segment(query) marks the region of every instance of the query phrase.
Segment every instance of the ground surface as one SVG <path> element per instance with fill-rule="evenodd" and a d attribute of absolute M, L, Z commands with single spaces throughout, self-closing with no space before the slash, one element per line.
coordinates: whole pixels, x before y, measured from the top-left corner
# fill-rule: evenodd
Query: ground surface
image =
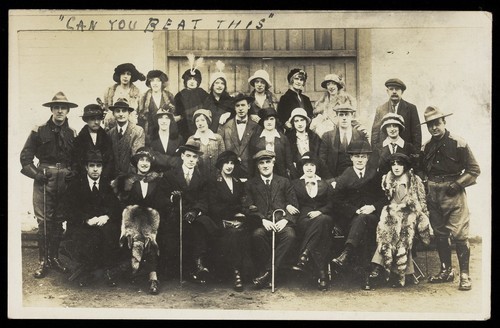
<path fill-rule="evenodd" d="M 52 318 L 186 318 L 291 319 L 323 320 L 376 318 L 381 319 L 431 319 L 444 317 L 450 319 L 481 319 L 489 316 L 489 291 L 484 288 L 484 280 L 489 279 L 489 275 L 483 275 L 481 261 L 482 248 L 481 243 L 473 243 L 471 247 L 471 275 L 474 288 L 469 292 L 458 291 L 458 277 L 453 283 L 431 284 L 423 280 L 417 285 L 410 284 L 400 290 L 385 286 L 369 291 L 361 290 L 359 281 L 349 276 L 338 277 L 333 280 L 329 290 L 325 292 L 318 291 L 313 284 L 292 274 L 285 275 L 278 284 L 274 294 L 269 289 L 256 291 L 247 283 L 242 293 L 232 291 L 231 282 L 220 282 L 202 286 L 187 282 L 181 285 L 177 279 L 161 282 L 161 293 L 156 296 L 148 294 L 148 285 L 146 281 L 133 285 L 123 279 L 116 288 L 108 287 L 101 280 L 90 287 L 80 288 L 76 282 L 68 282 L 68 276 L 52 271 L 43 279 L 35 279 L 32 275 L 37 263 L 37 249 L 30 247 L 22 247 L 22 279 L 21 312 L 33 316 Z M 415 261 L 425 273 L 434 273 L 439 266 L 436 251 L 428 251 L 426 260 L 425 252 L 420 251 Z M 453 252 L 453 264 L 457 267 L 456 256 Z"/>

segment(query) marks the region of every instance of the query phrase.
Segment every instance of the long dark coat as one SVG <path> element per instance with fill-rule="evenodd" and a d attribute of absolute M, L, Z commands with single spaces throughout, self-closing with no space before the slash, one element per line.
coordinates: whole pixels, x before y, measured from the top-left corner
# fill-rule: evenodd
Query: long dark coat
<path fill-rule="evenodd" d="M 127 128 L 124 132 L 123 137 L 119 139 L 117 125 L 107 132 L 111 139 L 113 147 L 116 175 L 121 174 L 126 174 L 134 172 L 134 170 L 130 162 L 131 157 L 135 154 L 138 149 L 145 146 L 145 134 L 143 128 L 129 121 Z"/>
<path fill-rule="evenodd" d="M 301 93 L 300 97 L 302 100 L 302 104 L 299 100 L 296 92 L 295 92 L 290 89 L 288 89 L 280 98 L 277 108 L 277 112 L 279 117 L 280 122 L 283 124 L 290 118 L 291 113 L 295 108 L 300 107 L 306 110 L 308 116 L 311 118 L 313 117 L 313 106 L 311 102 L 309 97 Z"/>

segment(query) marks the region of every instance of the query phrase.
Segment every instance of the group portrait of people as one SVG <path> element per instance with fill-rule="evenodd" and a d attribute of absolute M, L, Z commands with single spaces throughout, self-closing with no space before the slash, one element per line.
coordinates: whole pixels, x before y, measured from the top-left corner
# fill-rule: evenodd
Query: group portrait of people
<path fill-rule="evenodd" d="M 62 90 L 42 106 L 50 109 L 49 118 L 30 131 L 20 155 L 21 172 L 33 180 L 33 209 L 38 224 L 37 235 L 39 258 L 34 277 L 40 279 L 54 271 L 65 274 L 83 288 L 103 279 L 109 287 L 127 281 L 147 281 L 150 295 L 160 294 L 163 281 L 180 278 L 199 284 L 227 281 L 235 291 L 270 288 L 285 283 L 286 270 L 295 271 L 299 277 L 311 280 L 320 291 L 327 291 L 344 272 L 354 272 L 360 276 L 361 288 L 370 290 L 377 286 L 405 287 L 415 273 L 416 244 L 429 245 L 434 239 L 440 265 L 428 279 L 429 283 L 458 283 L 458 289 L 465 291 L 472 289 L 470 274 L 469 217 L 466 188 L 474 184 L 481 171 L 468 142 L 445 127 L 453 113 L 430 104 L 422 111 L 403 97 L 407 85 L 398 78 L 389 78 L 385 83 L 387 101 L 376 108 L 371 128 L 363 125 L 358 115 L 356 97 L 348 93 L 344 79 L 340 74 L 326 72 L 321 85 L 325 93 L 314 103 L 303 91 L 309 74 L 300 68 L 292 68 L 284 78 L 290 87 L 280 98 L 274 94 L 269 73 L 260 68 L 247 80 L 252 92 L 229 94 L 222 61 L 217 62 L 218 70 L 206 78 L 198 68 L 202 60 L 190 54 L 187 60 L 189 67 L 181 76 L 184 88 L 174 95 L 168 89 L 168 73 L 154 68 L 144 75 L 131 63 L 117 64 L 112 76 L 114 81 L 95 102 L 84 105 L 82 119 L 86 123 L 80 131 L 73 130 L 67 116 L 70 110 L 80 106 L 70 101 Z M 59 253 L 77 264 L 73 270 L 60 258 Z M 459 269 L 452 267 L 452 248 L 456 253 Z M 200 88 L 202 78 L 209 79 L 209 90 Z M 422 140 L 423 127 L 431 134 L 430 140 Z M 149 88 L 143 93 L 137 85 L 140 81 Z"/>

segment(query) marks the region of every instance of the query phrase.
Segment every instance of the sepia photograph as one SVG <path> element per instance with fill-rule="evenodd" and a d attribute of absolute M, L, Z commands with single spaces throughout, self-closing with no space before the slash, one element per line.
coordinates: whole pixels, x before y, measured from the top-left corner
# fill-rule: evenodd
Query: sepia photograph
<path fill-rule="evenodd" d="M 332 320 L 426 320 L 483 321 L 491 319 L 492 177 L 492 12 L 480 11 L 183 10 L 110 10 L 16 9 L 8 12 L 8 283 L 7 316 L 11 319 Z"/>

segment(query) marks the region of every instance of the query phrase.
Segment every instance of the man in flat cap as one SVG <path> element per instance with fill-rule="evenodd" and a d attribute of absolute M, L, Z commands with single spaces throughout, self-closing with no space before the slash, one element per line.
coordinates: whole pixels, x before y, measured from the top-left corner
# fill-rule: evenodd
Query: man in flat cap
<path fill-rule="evenodd" d="M 385 82 L 386 90 L 389 97 L 388 101 L 377 108 L 376 111 L 372 127 L 371 136 L 371 145 L 377 145 L 384 140 L 387 136 L 385 131 L 381 131 L 380 127 L 384 116 L 390 112 L 398 114 L 402 116 L 405 123 L 405 130 L 401 132 L 401 138 L 407 142 L 412 144 L 416 149 L 420 149 L 422 142 L 421 127 L 417 109 L 416 106 L 402 99 L 402 95 L 406 89 L 406 85 L 400 79 L 392 78 Z"/>
<path fill-rule="evenodd" d="M 34 211 L 38 224 L 39 265 L 34 274 L 35 278 L 42 278 L 46 276 L 49 267 L 61 272 L 67 272 L 67 268 L 59 261 L 59 246 L 64 232 L 62 224 L 64 220 L 62 198 L 68 183 L 76 174 L 71 170 L 72 154 L 77 133 L 68 124 L 67 116 L 70 109 L 79 106 L 67 100 L 63 92 L 58 92 L 51 101 L 42 105 L 50 108 L 52 115 L 46 123 L 33 128 L 21 152 L 20 157 L 22 168 L 21 173 L 34 179 L 33 192 L 33 203 Z M 39 160 L 38 168 L 34 163 L 35 156 Z"/>
<path fill-rule="evenodd" d="M 258 289 L 268 287 L 271 282 L 272 262 L 272 251 L 271 244 L 272 232 L 276 232 L 275 270 L 279 268 L 295 240 L 295 233 L 294 226 L 299 214 L 297 197 L 289 179 L 273 174 L 275 156 L 274 152 L 267 150 L 261 150 L 253 156 L 258 168 L 259 174 L 246 182 L 247 203 L 245 207 L 249 209 L 249 216 L 254 220 L 257 227 L 252 234 L 252 248 L 256 265 L 259 275 L 253 279 L 254 286 Z"/>
<path fill-rule="evenodd" d="M 424 114 L 426 127 L 433 137 L 422 146 L 421 155 L 421 166 L 424 175 L 423 180 L 427 182 L 427 203 L 430 215 L 430 220 L 436 239 L 436 245 L 441 264 L 439 273 L 428 278 L 430 283 L 453 282 L 455 273 L 451 265 L 451 248 L 450 237 L 454 239 L 460 270 L 459 290 L 471 290 L 471 281 L 469 275 L 469 267 L 470 249 L 468 240 L 469 226 L 469 213 L 465 188 L 476 183 L 476 179 L 480 173 L 480 169 L 471 150 L 465 140 L 447 131 L 445 118 L 453 113 L 444 114 L 436 106 L 428 106 Z"/>

